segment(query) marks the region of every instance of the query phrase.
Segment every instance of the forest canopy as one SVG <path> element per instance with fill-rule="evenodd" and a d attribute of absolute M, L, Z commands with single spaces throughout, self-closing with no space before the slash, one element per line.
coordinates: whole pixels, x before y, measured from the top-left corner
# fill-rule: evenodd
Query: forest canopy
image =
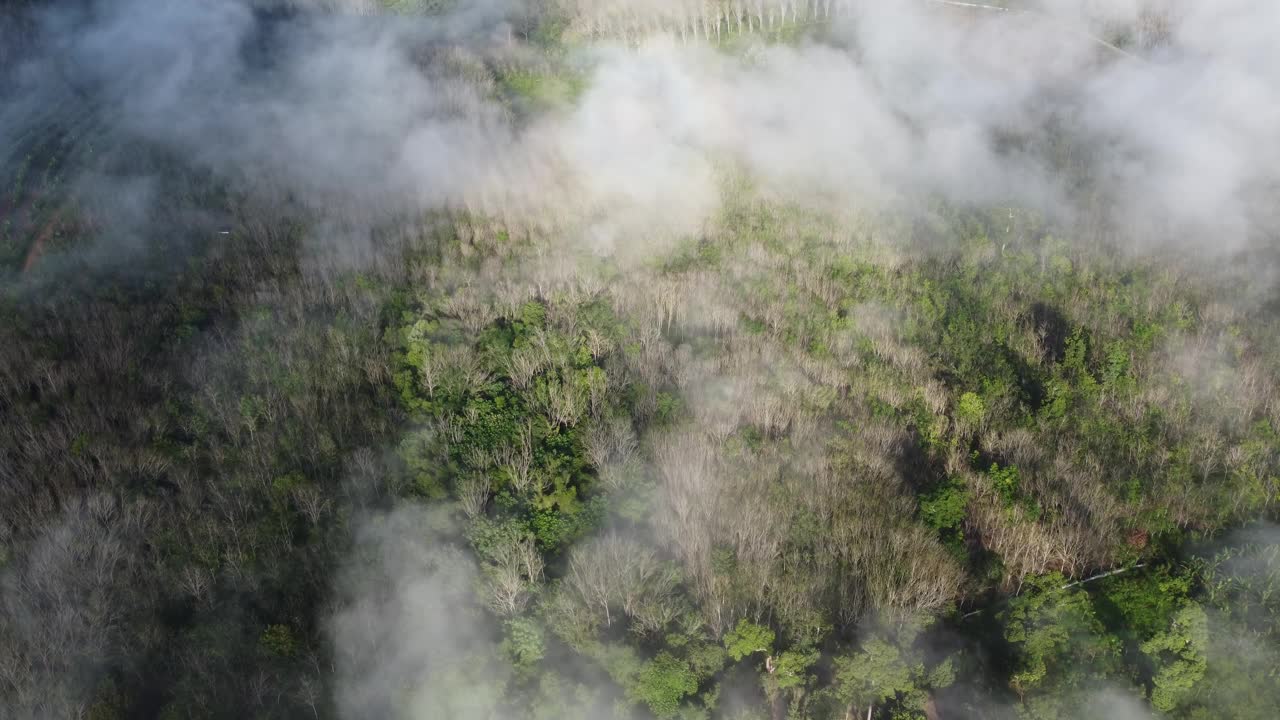
<path fill-rule="evenodd" d="M 0 715 L 19 719 L 256 718 L 824 720 L 936 718 L 1272 718 L 1280 704 L 1280 367 L 1275 190 L 1280 187 L 1280 7 L 1263 0 L 978 3 L 829 0 L 21 0 L 0 5 Z"/>

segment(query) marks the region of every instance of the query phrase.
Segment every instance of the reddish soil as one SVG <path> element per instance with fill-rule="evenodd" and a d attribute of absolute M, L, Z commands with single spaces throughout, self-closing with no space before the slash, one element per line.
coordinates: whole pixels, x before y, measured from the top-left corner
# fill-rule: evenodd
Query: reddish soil
<path fill-rule="evenodd" d="M 19 236 L 31 237 L 32 241 L 26 252 L 21 269 L 23 273 L 29 272 L 35 265 L 43 254 L 47 243 L 58 231 L 70 231 L 77 225 L 68 219 L 66 206 L 59 207 L 50 213 L 45 221 L 38 226 L 34 226 L 33 219 L 34 209 L 41 196 L 39 193 L 28 193 L 19 198 L 7 197 L 0 201 L 0 219 L 12 218 Z"/>

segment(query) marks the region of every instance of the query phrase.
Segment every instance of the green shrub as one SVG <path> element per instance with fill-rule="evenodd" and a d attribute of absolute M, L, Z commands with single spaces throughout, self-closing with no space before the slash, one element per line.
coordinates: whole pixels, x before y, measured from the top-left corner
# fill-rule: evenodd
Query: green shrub
<path fill-rule="evenodd" d="M 662 652 L 644 665 L 628 692 L 633 699 L 644 702 L 657 718 L 670 718 L 675 716 L 683 699 L 696 693 L 698 688 L 698 679 L 688 663 L 673 656 L 666 652 Z"/>
<path fill-rule="evenodd" d="M 506 621 L 506 638 L 504 644 L 506 650 L 517 670 L 526 671 L 533 669 L 545 654 L 545 639 L 541 626 L 536 622 L 528 618 L 518 617 Z"/>
<path fill-rule="evenodd" d="M 723 640 L 726 649 L 729 655 L 734 661 L 738 661 L 757 652 L 768 654 L 772 653 L 772 648 L 775 637 L 773 630 L 741 618 L 735 628 L 726 633 Z"/>
<path fill-rule="evenodd" d="M 287 625 L 275 624 L 267 627 L 263 632 L 260 639 L 261 646 L 267 653 L 279 657 L 291 657 L 296 653 L 298 644 L 291 629 Z"/>
<path fill-rule="evenodd" d="M 952 530 L 960 527 L 966 516 L 970 492 L 961 480 L 953 478 L 923 496 L 920 501 L 921 516 L 926 525 L 939 531 Z"/>

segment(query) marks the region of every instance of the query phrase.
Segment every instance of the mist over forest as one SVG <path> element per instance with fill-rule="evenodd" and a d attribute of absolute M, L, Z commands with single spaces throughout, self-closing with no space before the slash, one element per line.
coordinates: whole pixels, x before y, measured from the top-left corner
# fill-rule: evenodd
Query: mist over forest
<path fill-rule="evenodd" d="M 785 720 L 1276 718 L 1280 699 L 1280 3 L 1255 0 L 0 0 L 0 719 Z"/>

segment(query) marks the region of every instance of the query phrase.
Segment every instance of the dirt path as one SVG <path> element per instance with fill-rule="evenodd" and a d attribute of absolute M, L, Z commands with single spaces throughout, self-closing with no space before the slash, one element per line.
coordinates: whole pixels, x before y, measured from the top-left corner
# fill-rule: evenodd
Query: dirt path
<path fill-rule="evenodd" d="M 41 229 L 30 246 L 28 250 L 22 266 L 22 273 L 29 272 L 42 255 L 45 243 L 53 234 L 58 227 L 61 213 L 57 211 Z"/>

